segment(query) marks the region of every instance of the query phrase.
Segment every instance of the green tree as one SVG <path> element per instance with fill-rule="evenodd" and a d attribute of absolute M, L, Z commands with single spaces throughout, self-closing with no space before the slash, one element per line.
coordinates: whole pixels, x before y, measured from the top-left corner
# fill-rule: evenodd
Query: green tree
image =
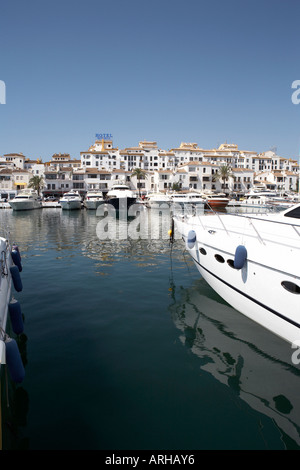
<path fill-rule="evenodd" d="M 179 182 L 174 182 L 172 185 L 172 190 L 175 191 L 179 191 L 181 189 L 180 184 Z"/>
<path fill-rule="evenodd" d="M 29 181 L 28 188 L 31 188 L 37 191 L 38 195 L 40 195 L 40 191 L 43 189 L 44 185 L 44 181 L 42 176 L 35 175 L 31 177 Z"/>
<path fill-rule="evenodd" d="M 217 181 L 222 180 L 222 186 L 223 190 L 225 190 L 226 180 L 227 182 L 230 177 L 233 177 L 232 170 L 230 166 L 231 165 L 222 165 L 213 176 L 213 181 Z"/>
<path fill-rule="evenodd" d="M 147 175 L 146 171 L 145 171 L 140 168 L 135 168 L 132 172 L 131 177 L 135 177 L 134 176 L 137 178 L 138 182 L 137 187 L 138 185 L 139 198 L 140 196 L 140 180 L 145 178 Z"/>

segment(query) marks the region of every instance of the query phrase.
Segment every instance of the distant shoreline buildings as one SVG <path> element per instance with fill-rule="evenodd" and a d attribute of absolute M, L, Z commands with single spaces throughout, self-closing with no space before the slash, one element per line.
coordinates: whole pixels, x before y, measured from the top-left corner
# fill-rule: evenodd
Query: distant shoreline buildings
<path fill-rule="evenodd" d="M 111 138 L 99 139 L 85 151 L 80 151 L 80 159 L 72 159 L 69 154 L 54 154 L 49 161 L 33 160 L 20 153 L 5 154 L 0 159 L 0 193 L 10 195 L 27 187 L 31 177 L 36 175 L 43 177 L 44 185 L 42 192 L 44 196 L 59 196 L 72 189 L 79 191 L 82 195 L 91 190 L 100 190 L 105 194 L 115 183 L 121 181 L 130 185 L 133 190 L 138 190 L 137 176 L 132 176 L 133 169 L 140 168 L 145 175 L 139 182 L 141 193 L 170 191 L 175 185 L 181 190 L 212 191 L 240 194 L 250 190 L 259 185 L 268 189 L 280 191 L 299 191 L 299 166 L 297 160 L 278 156 L 274 151 L 259 153 L 246 150 L 239 150 L 237 145 L 225 143 L 214 149 L 204 149 L 199 147 L 197 143 L 181 143 L 179 147 L 168 150 L 159 149 L 156 141 L 140 141 L 138 146 L 121 149 L 115 148 Z M 216 180 L 215 176 L 220 168 L 225 165 L 231 168 L 231 175 L 226 181 Z"/>

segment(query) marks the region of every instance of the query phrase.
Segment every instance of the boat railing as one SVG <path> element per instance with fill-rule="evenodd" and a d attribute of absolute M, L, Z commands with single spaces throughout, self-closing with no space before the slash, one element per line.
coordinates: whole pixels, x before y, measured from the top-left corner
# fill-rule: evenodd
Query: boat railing
<path fill-rule="evenodd" d="M 265 244 L 264 236 L 261 230 L 257 226 L 257 224 L 262 222 L 273 223 L 278 226 L 280 225 L 293 230 L 299 238 L 300 236 L 300 224 L 287 223 L 283 221 L 279 220 L 264 218 L 262 213 L 257 217 L 255 216 L 259 215 L 254 213 L 253 214 L 231 213 L 225 211 L 223 212 L 216 210 L 207 204 L 205 211 L 205 216 L 207 216 L 207 223 L 210 219 L 209 215 L 216 215 L 222 227 L 229 237 L 232 231 L 226 225 L 226 220 L 228 216 L 240 217 L 247 220 L 249 224 L 252 228 L 260 242 L 263 244 Z M 193 216 L 197 218 L 204 229 L 208 229 L 209 223 L 205 226 L 206 217 L 201 217 L 201 214 L 194 213 Z M 191 217 L 186 210 L 184 216 Z M 275 208 L 273 212 L 280 212 Z"/>

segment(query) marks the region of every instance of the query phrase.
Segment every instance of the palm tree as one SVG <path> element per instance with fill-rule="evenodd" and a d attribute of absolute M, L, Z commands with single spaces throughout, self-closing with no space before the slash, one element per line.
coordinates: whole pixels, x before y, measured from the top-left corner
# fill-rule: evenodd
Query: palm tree
<path fill-rule="evenodd" d="M 35 175 L 31 177 L 29 181 L 28 188 L 31 188 L 37 191 L 38 195 L 40 195 L 40 190 L 43 189 L 44 185 L 44 181 L 42 176 Z"/>
<path fill-rule="evenodd" d="M 215 181 L 221 180 L 223 181 L 222 186 L 223 190 L 225 190 L 225 185 L 227 180 L 231 177 L 233 177 L 232 170 L 230 166 L 231 165 L 224 165 L 220 167 L 214 175 L 212 179 Z"/>
<path fill-rule="evenodd" d="M 174 182 L 172 185 L 172 190 L 175 191 L 180 191 L 181 187 L 179 182 Z"/>
<path fill-rule="evenodd" d="M 147 175 L 146 171 L 145 171 L 140 168 L 135 168 L 132 172 L 131 177 L 136 176 L 136 177 L 138 181 L 138 186 L 139 196 L 140 198 L 140 180 L 145 178 Z"/>

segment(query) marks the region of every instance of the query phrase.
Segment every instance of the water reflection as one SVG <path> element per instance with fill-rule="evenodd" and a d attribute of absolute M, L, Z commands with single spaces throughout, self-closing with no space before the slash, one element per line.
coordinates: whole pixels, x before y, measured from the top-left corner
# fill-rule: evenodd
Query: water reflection
<path fill-rule="evenodd" d="M 180 342 L 199 358 L 200 368 L 212 374 L 217 380 L 233 389 L 237 395 L 255 410 L 265 414 L 273 420 L 281 431 L 281 437 L 287 448 L 291 446 L 290 439 L 295 443 L 292 448 L 300 448 L 300 401 L 299 392 L 300 370 L 291 361 L 293 351 L 289 345 L 245 317 L 229 306 L 210 289 L 203 280 L 199 280 L 191 288 L 185 289 L 178 288 L 171 283 L 172 297 L 173 301 L 170 309 L 173 320 L 176 326 L 180 331 Z"/>
<path fill-rule="evenodd" d="M 11 232 L 11 241 L 21 245 L 22 253 L 26 258 L 26 252 L 31 249 L 31 256 L 41 256 L 43 251 L 56 250 L 58 259 L 73 257 L 79 252 L 85 256 L 98 261 L 100 266 L 105 267 L 117 262 L 120 257 L 130 259 L 144 266 L 159 266 L 158 255 L 164 254 L 169 255 L 172 249 L 174 257 L 181 256 L 183 247 L 179 244 L 171 246 L 169 233 L 172 214 L 168 205 L 152 211 L 139 203 L 131 207 L 128 214 L 116 213 L 108 207 L 100 206 L 99 211 L 64 211 L 56 209 L 47 209 L 36 211 L 0 212 L 1 221 Z M 175 234 L 175 240 L 180 237 Z M 102 269 L 100 273 L 106 273 Z"/>

